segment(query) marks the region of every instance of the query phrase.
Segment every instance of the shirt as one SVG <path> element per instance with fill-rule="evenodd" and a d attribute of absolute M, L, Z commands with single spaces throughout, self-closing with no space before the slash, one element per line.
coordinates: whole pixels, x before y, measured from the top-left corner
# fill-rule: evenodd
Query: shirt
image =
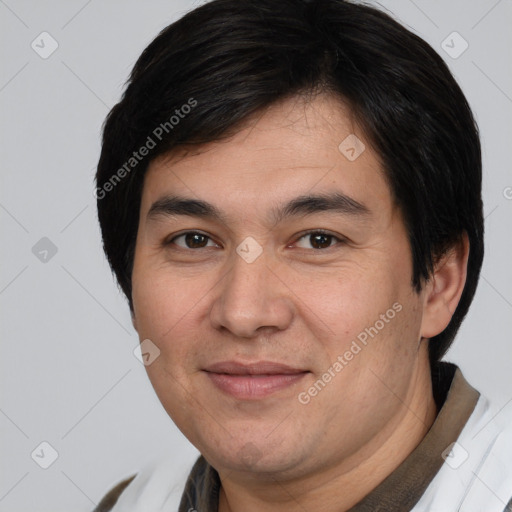
<path fill-rule="evenodd" d="M 433 424 L 421 442 L 393 472 L 348 512 L 512 512 L 512 410 L 497 410 L 466 381 L 461 372 L 455 365 L 442 362 L 432 368 L 432 380 L 434 396 L 439 412 Z M 218 501 L 221 484 L 218 472 L 200 455 L 190 472 L 179 505 L 170 493 L 169 469 L 176 462 L 168 459 L 151 466 L 121 482 L 106 495 L 93 512 L 195 512 L 218 512 Z"/>

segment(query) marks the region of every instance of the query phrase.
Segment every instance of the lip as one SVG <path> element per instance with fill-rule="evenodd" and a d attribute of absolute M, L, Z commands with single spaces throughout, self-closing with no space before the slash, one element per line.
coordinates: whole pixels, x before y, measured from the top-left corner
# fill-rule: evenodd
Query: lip
<path fill-rule="evenodd" d="M 260 361 L 252 363 L 243 363 L 235 361 L 224 361 L 210 365 L 204 370 L 207 376 L 218 389 L 227 394 L 243 400 L 260 399 L 287 388 L 297 383 L 309 372 L 305 370 L 280 363 L 269 361 Z"/>

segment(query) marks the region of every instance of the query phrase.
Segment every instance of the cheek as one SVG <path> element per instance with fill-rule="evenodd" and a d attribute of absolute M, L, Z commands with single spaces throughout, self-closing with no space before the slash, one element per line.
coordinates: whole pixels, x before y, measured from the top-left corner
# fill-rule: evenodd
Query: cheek
<path fill-rule="evenodd" d="M 323 323 L 329 335 L 328 337 L 337 340 L 346 340 L 355 338 L 361 332 L 379 322 L 378 328 L 382 329 L 380 316 L 390 310 L 389 316 L 394 317 L 396 312 L 392 309 L 394 303 L 400 300 L 400 294 L 398 286 L 387 278 L 379 279 L 375 276 L 355 272 L 329 281 L 324 288 L 324 292 L 320 293 L 314 288 L 305 287 L 301 292 L 304 302 L 315 314 L 319 327 Z"/>
<path fill-rule="evenodd" d="M 192 333 L 198 333 L 197 311 L 199 298 L 204 294 L 197 293 L 190 287 L 184 287 L 178 282 L 159 274 L 157 279 L 147 274 L 134 287 L 134 306 L 138 327 L 139 340 L 150 339 L 158 349 L 158 357 L 150 364 L 145 367 L 149 379 L 161 403 L 172 418 L 179 424 L 187 424 L 189 413 L 184 405 L 194 400 L 195 391 L 190 387 L 190 378 L 195 369 L 195 362 L 198 356 L 199 349 Z"/>
<path fill-rule="evenodd" d="M 135 267 L 132 278 L 134 311 L 137 323 L 140 339 L 147 338 L 158 340 L 164 340 L 172 334 L 192 313 L 204 295 L 193 282 L 183 283 L 175 273 L 171 274 L 163 268 L 152 268 L 147 264 L 143 271 Z"/>
<path fill-rule="evenodd" d="M 198 300 L 205 293 L 197 295 L 190 287 L 180 286 L 179 280 L 172 280 L 161 273 L 155 275 L 146 272 L 143 276 L 139 274 L 133 282 L 133 298 L 138 334 L 141 341 L 148 339 L 155 345 L 158 356 L 152 363 L 146 366 L 147 375 L 166 410 L 173 410 L 187 399 L 188 375 L 194 370 L 193 362 L 197 356 L 197 349 L 190 333 L 198 332 L 198 326 L 194 319 L 197 314 Z"/>
<path fill-rule="evenodd" d="M 342 370 L 338 374 L 334 368 L 336 384 L 331 389 L 338 388 L 337 393 L 345 394 L 344 390 L 358 399 L 360 404 L 365 403 L 365 396 L 375 396 L 374 392 L 364 388 L 374 385 L 379 386 L 374 375 L 368 374 L 370 368 L 377 374 L 384 373 L 392 382 L 394 372 L 403 364 L 411 365 L 416 353 L 421 317 L 420 298 L 411 288 L 409 277 L 406 272 L 400 275 L 395 271 L 375 267 L 372 273 L 368 271 L 346 273 L 345 277 L 338 277 L 325 287 L 325 293 L 321 294 L 315 293 L 313 288 L 304 289 L 303 300 L 308 307 L 303 309 L 303 318 L 309 318 L 309 328 L 314 334 L 316 341 L 315 353 L 322 354 L 318 359 L 317 371 L 322 373 L 328 370 L 341 357 Z"/>

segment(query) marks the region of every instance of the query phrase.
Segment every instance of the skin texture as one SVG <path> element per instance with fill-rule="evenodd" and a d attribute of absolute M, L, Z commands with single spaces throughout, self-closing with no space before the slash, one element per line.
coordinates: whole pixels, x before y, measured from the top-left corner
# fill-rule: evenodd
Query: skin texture
<path fill-rule="evenodd" d="M 157 158 L 150 165 L 144 182 L 133 272 L 133 321 L 141 340 L 149 339 L 160 349 L 160 355 L 146 370 L 162 405 L 180 429 L 218 471 L 222 482 L 219 511 L 295 511 L 299 509 L 336 512 L 349 509 L 394 470 L 424 437 L 435 418 L 427 349 L 428 338 L 444 330 L 453 313 L 464 287 L 468 248 L 465 239 L 438 262 L 436 273 L 418 294 L 411 288 L 412 258 L 401 214 L 393 200 L 377 156 L 341 101 L 322 93 L 306 103 L 299 97 L 284 100 L 259 113 L 227 140 Z M 217 389 L 203 370 L 211 364 L 229 359 L 247 363 L 265 360 L 279 362 L 307 371 L 295 384 L 259 399 L 238 399 Z M 369 209 L 363 216 L 330 211 L 284 218 L 277 222 L 270 211 L 299 196 L 335 192 L 347 195 Z M 168 193 L 209 202 L 223 212 L 223 221 L 192 216 L 159 216 L 146 220 L 151 205 Z M 395 303 L 402 307 L 306 405 L 298 400 L 348 349 L 361 332 L 374 325 Z M 367 147 L 355 161 L 349 161 L 337 147 L 350 134 L 355 134 Z M 235 251 L 246 237 L 254 238 L 263 252 L 250 264 Z M 198 248 L 187 247 L 183 231 L 198 231 L 207 236 Z M 327 230 L 334 237 L 325 239 L 326 248 L 315 248 L 315 237 L 303 233 L 315 229 Z"/>

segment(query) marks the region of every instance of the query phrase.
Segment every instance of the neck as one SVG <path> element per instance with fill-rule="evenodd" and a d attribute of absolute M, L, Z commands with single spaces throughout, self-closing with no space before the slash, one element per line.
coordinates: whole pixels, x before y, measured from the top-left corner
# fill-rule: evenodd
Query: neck
<path fill-rule="evenodd" d="M 294 479 L 280 480 L 278 475 L 271 479 L 260 479 L 257 474 L 246 478 L 229 471 L 224 476 L 220 471 L 221 485 L 219 500 L 219 512 L 294 512 L 298 509 L 313 510 L 320 512 L 346 512 L 374 489 L 403 462 L 422 440 L 432 425 L 437 415 L 437 411 L 432 391 L 430 368 L 427 364 L 423 370 L 417 372 L 416 377 L 406 397 L 396 397 L 404 403 L 398 416 L 390 419 L 386 427 L 348 460 L 341 460 L 336 466 L 313 472 Z"/>

